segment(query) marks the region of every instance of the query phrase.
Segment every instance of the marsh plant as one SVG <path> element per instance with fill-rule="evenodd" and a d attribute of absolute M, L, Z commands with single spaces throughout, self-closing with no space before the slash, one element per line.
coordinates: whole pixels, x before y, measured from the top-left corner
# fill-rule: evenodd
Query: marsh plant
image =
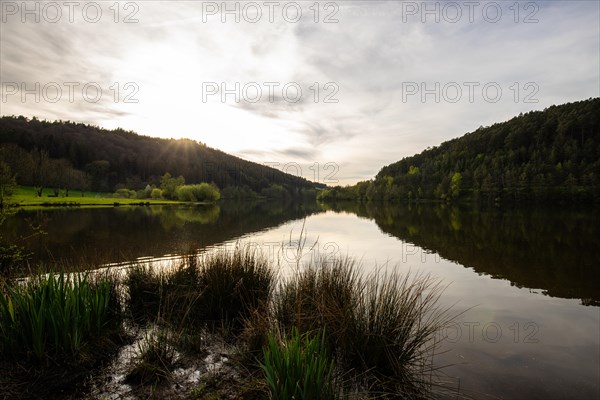
<path fill-rule="evenodd" d="M 270 393 L 272 399 L 276 400 L 307 399 L 334 399 L 335 395 L 333 375 L 334 361 L 327 349 L 324 332 L 314 334 L 306 333 L 301 335 L 297 329 L 293 329 L 291 334 L 280 339 L 273 333 L 269 335 L 268 344 L 264 349 L 263 356 L 263 363 L 261 364 Z"/>
<path fill-rule="evenodd" d="M 119 305 L 115 280 L 106 276 L 92 279 L 88 274 L 82 273 L 70 275 L 62 273 L 34 276 L 25 283 L 4 286 L 4 292 L 0 294 L 0 353 L 3 358 L 23 360 L 35 359 L 39 362 L 46 361 L 49 357 L 53 360 L 76 357 L 87 342 L 119 327 Z"/>
<path fill-rule="evenodd" d="M 421 397 L 429 390 L 431 375 L 434 371 L 431 360 L 438 345 L 434 337 L 444 325 L 453 318 L 449 309 L 441 309 L 436 304 L 444 288 L 429 276 L 402 274 L 395 271 L 379 271 L 366 275 L 361 274 L 356 263 L 352 259 L 345 258 L 329 263 L 310 264 L 281 284 L 273 297 L 272 307 L 273 321 L 277 328 L 287 332 L 311 332 L 317 328 L 325 330 L 327 344 L 335 356 L 337 368 L 347 376 L 354 375 L 352 382 L 379 394 L 400 394 L 404 397 Z"/>
<path fill-rule="evenodd" d="M 141 265 L 136 265 L 129 270 L 125 280 L 125 285 L 128 291 L 128 295 L 127 308 L 130 315 L 136 323 L 142 323 L 156 319 L 160 306 L 164 276 L 151 266 Z"/>
<path fill-rule="evenodd" d="M 150 267 L 136 267 L 131 270 L 126 280 L 130 298 L 129 303 L 131 314 L 136 321 L 155 321 L 159 319 L 182 328 L 189 325 L 208 328 L 212 330 L 224 328 L 229 331 L 240 332 L 244 322 L 256 308 L 266 307 L 275 281 L 275 273 L 266 259 L 253 250 L 237 248 L 233 251 L 220 250 L 185 260 L 181 265 L 168 271 L 154 269 Z"/>
<path fill-rule="evenodd" d="M 140 384 L 156 384 L 166 382 L 171 379 L 171 372 L 174 366 L 177 354 L 173 342 L 173 336 L 170 331 L 157 327 L 146 332 L 143 338 L 138 343 L 137 348 L 132 367 L 128 372 L 126 378 L 128 382 Z"/>
<path fill-rule="evenodd" d="M 369 396 L 421 398 L 432 394 L 433 357 L 439 343 L 434 337 L 453 317 L 448 309 L 439 308 L 437 303 L 444 287 L 427 275 L 402 274 L 392 269 L 381 269 L 364 275 L 360 265 L 350 258 L 316 259 L 304 265 L 295 265 L 291 274 L 280 275 L 278 284 L 274 268 L 260 254 L 239 246 L 233 251 L 218 250 L 186 261 L 179 267 L 166 271 L 132 268 L 127 279 L 130 295 L 130 307 L 143 309 L 151 323 L 160 323 L 178 332 L 190 332 L 189 328 L 205 329 L 229 336 L 244 352 L 243 363 L 254 362 L 262 372 L 273 398 L 336 398 L 359 392 Z M 334 374 L 337 383 L 332 385 Z"/>
<path fill-rule="evenodd" d="M 232 252 L 222 249 L 188 257 L 170 268 L 161 269 L 148 266 L 133 266 L 124 278 L 122 287 L 109 275 L 70 274 L 51 274 L 34 276 L 25 281 L 6 284 L 0 290 L 0 356 L 16 365 L 23 362 L 53 364 L 57 361 L 81 359 L 88 349 L 102 352 L 99 341 L 114 332 L 123 331 L 122 310 L 126 310 L 132 327 L 147 332 L 139 343 L 131 368 L 126 373 L 128 382 L 146 386 L 172 381 L 175 365 L 186 360 L 203 360 L 211 346 L 208 339 L 217 337 L 233 349 L 239 349 L 239 356 L 230 356 L 240 380 L 263 383 L 255 385 L 258 392 L 269 392 L 273 399 L 386 398 L 423 398 L 434 396 L 432 359 L 439 343 L 435 336 L 453 317 L 449 310 L 436 305 L 444 287 L 426 275 L 402 274 L 390 268 L 364 274 L 360 265 L 350 258 L 318 259 L 291 267 L 289 273 L 278 274 L 273 266 L 255 250 L 238 245 Z"/>
<path fill-rule="evenodd" d="M 250 316 L 253 310 L 266 308 L 275 282 L 276 274 L 266 258 L 260 255 L 257 251 L 247 248 L 236 248 L 232 253 L 222 250 L 205 255 L 199 263 L 199 288 L 201 295 L 195 313 L 197 317 L 207 321 L 210 325 L 223 324 L 237 332 L 243 327 L 244 320 Z"/>

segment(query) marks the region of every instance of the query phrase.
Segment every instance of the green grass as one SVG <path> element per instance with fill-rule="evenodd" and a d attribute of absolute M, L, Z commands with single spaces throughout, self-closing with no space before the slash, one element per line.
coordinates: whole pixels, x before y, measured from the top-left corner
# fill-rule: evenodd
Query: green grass
<path fill-rule="evenodd" d="M 101 206 L 105 207 L 109 206 L 122 205 L 159 204 L 182 204 L 178 201 L 145 199 L 134 199 L 114 198 L 112 193 L 92 192 L 84 192 L 71 190 L 68 197 L 63 196 L 49 197 L 55 193 L 50 189 L 44 189 L 42 197 L 38 197 L 33 187 L 27 186 L 18 186 L 12 196 L 8 198 L 7 203 L 14 206 L 33 207 L 38 207 L 42 206 L 47 207 L 77 207 L 82 206 L 86 207 L 93 206 Z"/>
<path fill-rule="evenodd" d="M 208 254 L 201 259 L 198 264 L 198 277 L 199 289 L 201 293 L 194 311 L 196 318 L 206 321 L 213 326 L 224 325 L 229 329 L 239 331 L 255 309 L 266 309 L 275 281 L 275 273 L 266 259 L 253 250 L 236 248 L 233 252 L 222 250 Z"/>
<path fill-rule="evenodd" d="M 290 336 L 279 342 L 274 334 L 269 335 L 268 346 L 265 347 L 264 351 L 262 368 L 271 394 L 271 398 L 275 400 L 295 400 L 330 399 L 334 398 L 333 372 L 334 362 L 327 350 L 324 334 L 312 335 L 308 334 L 300 335 L 296 328 Z"/>
<path fill-rule="evenodd" d="M 7 361 L 8 370 L 25 370 L 32 365 L 77 365 L 76 360 L 110 332 L 123 331 L 121 308 L 129 311 L 132 325 L 150 333 L 141 341 L 127 379 L 145 386 L 172 381 L 174 365 L 186 360 L 206 357 L 207 338 L 217 338 L 238 351 L 239 379 L 244 382 L 263 382 L 255 386 L 269 391 L 272 399 L 324 399 L 363 395 L 367 398 L 426 398 L 434 396 L 432 385 L 432 359 L 437 348 L 436 335 L 452 318 L 447 309 L 436 306 L 443 288 L 428 276 L 400 274 L 394 270 L 363 274 L 358 263 L 348 258 L 297 265 L 297 270 L 277 285 L 275 267 L 258 253 L 239 246 L 234 251 L 218 250 L 187 258 L 173 268 L 161 269 L 140 266 L 131 268 L 124 278 L 123 291 L 118 291 L 115 279 L 103 277 L 92 279 L 86 274 L 53 274 L 32 277 L 26 283 L 12 282 L 0 286 L 0 358 Z"/>
<path fill-rule="evenodd" d="M 323 262 L 303 267 L 297 274 L 281 284 L 273 297 L 273 318 L 278 328 L 289 333 L 298 328 L 301 332 L 312 332 L 316 327 L 324 328 L 327 333 L 327 342 L 337 356 L 337 366 L 361 380 L 363 386 L 382 394 L 401 393 L 405 398 L 420 397 L 429 390 L 429 376 L 433 371 L 431 359 L 437 348 L 435 334 L 452 319 L 448 309 L 441 309 L 436 305 L 443 288 L 428 276 L 418 276 L 402 275 L 396 272 L 379 272 L 364 276 L 359 273 L 356 265 L 351 259 L 339 259 L 333 262 Z"/>
<path fill-rule="evenodd" d="M 253 251 L 237 249 L 232 252 L 221 250 L 198 258 L 190 257 L 179 267 L 167 272 L 156 270 L 150 267 L 135 267 L 129 271 L 126 279 L 129 295 L 129 309 L 134 320 L 138 322 L 159 322 L 164 321 L 176 326 L 197 325 L 211 328 L 211 330 L 224 328 L 228 331 L 239 332 L 254 310 L 266 307 L 275 281 L 275 273 L 266 260 Z"/>
<path fill-rule="evenodd" d="M 93 281 L 85 274 L 66 275 L 51 273 L 47 276 L 32 277 L 27 283 L 6 285 L 0 296 L 0 354 L 3 358 L 23 361 L 28 360 L 42 362 L 52 359 L 72 359 L 78 356 L 83 346 L 89 339 L 100 336 L 118 323 L 118 302 L 114 280 L 106 277 Z"/>
<path fill-rule="evenodd" d="M 359 390 L 378 397 L 422 398 L 431 395 L 432 360 L 438 345 L 435 335 L 452 319 L 448 309 L 438 308 L 437 303 L 443 289 L 436 281 L 427 276 L 403 274 L 383 271 L 365 275 L 360 272 L 360 265 L 348 258 L 297 266 L 296 272 L 276 286 L 274 268 L 257 254 L 237 248 L 234 252 L 216 251 L 197 258 L 191 258 L 178 268 L 160 273 L 148 268 L 134 268 L 127 278 L 133 313 L 146 323 L 157 323 L 175 328 L 178 333 L 192 326 L 228 335 L 243 349 L 242 363 L 262 365 L 273 398 L 320 398 L 314 394 L 317 386 L 330 387 L 330 364 L 335 356 L 334 367 L 347 381 L 336 385 L 336 390 L 321 392 L 322 398 Z"/>

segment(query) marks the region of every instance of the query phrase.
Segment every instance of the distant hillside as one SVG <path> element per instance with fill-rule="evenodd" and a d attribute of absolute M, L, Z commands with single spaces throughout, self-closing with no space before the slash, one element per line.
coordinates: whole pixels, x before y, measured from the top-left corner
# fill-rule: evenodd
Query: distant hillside
<path fill-rule="evenodd" d="M 120 129 L 106 130 L 93 126 L 68 122 L 48 122 L 20 117 L 0 117 L 0 157 L 10 165 L 20 184 L 37 185 L 43 171 L 35 171 L 44 155 L 52 160 L 60 160 L 69 168 L 82 172 L 89 181 L 87 186 L 94 190 L 111 191 L 120 186 L 138 190 L 148 184 L 158 185 L 162 175 L 168 172 L 174 177 L 182 175 L 188 183 L 208 182 L 216 184 L 219 188 L 238 187 L 258 192 L 262 190 L 272 190 L 275 184 L 291 192 L 312 188 L 320 185 L 266 166 L 244 160 L 194 141 L 185 139 L 163 139 L 144 136 Z M 72 179 L 82 178 L 76 174 L 70 173 Z"/>
<path fill-rule="evenodd" d="M 530 198 L 557 198 L 563 196 L 585 197 L 598 195 L 600 187 L 600 98 L 550 107 L 542 111 L 534 111 L 488 127 L 477 130 L 411 157 L 405 158 L 381 169 L 376 178 L 383 189 L 389 176 L 393 179 L 388 196 L 403 198 L 415 197 L 430 198 L 441 198 L 467 196 Z"/>
<path fill-rule="evenodd" d="M 550 107 L 542 111 L 535 111 L 515 117 L 505 122 L 482 128 L 382 168 L 373 181 L 361 182 L 353 187 L 324 192 L 320 197 L 398 200 L 441 200 L 476 199 L 487 201 L 600 201 L 600 98 Z"/>

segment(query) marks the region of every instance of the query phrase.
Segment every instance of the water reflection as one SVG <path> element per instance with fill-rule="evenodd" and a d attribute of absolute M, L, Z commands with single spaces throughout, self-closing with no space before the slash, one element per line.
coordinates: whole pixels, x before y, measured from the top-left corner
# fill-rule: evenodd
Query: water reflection
<path fill-rule="evenodd" d="M 146 257 L 184 254 L 278 226 L 288 221 L 303 218 L 329 209 L 339 212 L 348 212 L 375 222 L 382 232 L 456 262 L 479 273 L 508 280 L 518 287 L 530 288 L 555 297 L 576 298 L 586 305 L 600 305 L 600 288 L 596 285 L 600 278 L 600 214 L 589 211 L 547 209 L 464 209 L 443 205 L 393 205 L 347 203 L 331 205 L 318 205 L 314 203 L 225 202 L 218 205 L 129 207 L 94 209 L 66 209 L 23 211 L 5 222 L 3 235 L 12 241 L 30 234 L 29 223 L 40 224 L 48 234 L 20 240 L 33 255 L 32 262 L 77 264 L 83 259 L 89 264 L 115 263 Z M 327 232 L 323 232 L 322 240 L 328 241 Z"/>
<path fill-rule="evenodd" d="M 87 209 L 47 209 L 31 211 L 23 210 L 6 221 L 3 227 L 5 239 L 24 245 L 27 251 L 32 253 L 30 263 L 36 265 L 42 262 L 50 268 L 58 263 L 67 268 L 129 261 L 144 257 L 161 257 L 167 255 L 189 254 L 205 247 L 218 244 L 250 233 L 265 230 L 295 219 L 300 219 L 320 211 L 316 204 L 288 203 L 274 205 L 268 202 L 245 202 L 229 203 L 225 202 L 218 205 L 126 207 Z M 40 225 L 46 234 L 25 238 L 31 234 L 30 224 Z"/>
<path fill-rule="evenodd" d="M 332 210 L 350 212 L 362 217 L 373 219 L 383 232 L 420 247 L 437 253 L 442 257 L 456 262 L 481 274 L 490 275 L 495 278 L 507 279 L 516 286 L 538 289 L 551 296 L 567 298 L 579 298 L 584 305 L 600 305 L 600 288 L 597 284 L 600 280 L 600 214 L 589 211 L 546 209 L 464 209 L 443 205 L 417 205 L 399 204 L 392 207 L 373 204 L 346 203 L 327 206 Z"/>

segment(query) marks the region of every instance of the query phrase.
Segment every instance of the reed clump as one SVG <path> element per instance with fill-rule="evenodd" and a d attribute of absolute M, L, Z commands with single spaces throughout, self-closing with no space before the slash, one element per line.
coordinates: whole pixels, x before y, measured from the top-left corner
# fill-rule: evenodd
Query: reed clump
<path fill-rule="evenodd" d="M 269 335 L 268 343 L 263 352 L 263 363 L 261 364 L 269 390 L 272 399 L 278 400 L 297 399 L 335 399 L 335 392 L 333 376 L 334 361 L 327 348 L 324 333 L 314 335 L 307 333 L 301 335 L 297 329 L 293 329 L 291 335 L 278 339 L 276 334 Z"/>
<path fill-rule="evenodd" d="M 200 296 L 194 309 L 194 317 L 207 322 L 212 327 L 225 325 L 235 333 L 239 332 L 244 325 L 244 321 L 256 310 L 266 310 L 275 283 L 276 273 L 267 260 L 254 250 L 247 248 L 239 248 L 231 252 L 222 250 L 204 256 L 198 264 L 198 281 Z"/>
<path fill-rule="evenodd" d="M 120 325 L 120 304 L 115 279 L 107 276 L 92 279 L 87 273 L 68 274 L 62 273 L 50 273 L 46 275 L 38 275 L 21 284 L 17 283 L 5 285 L 0 296 L 0 354 L 3 359 L 44 362 L 75 358 L 80 354 L 84 346 L 94 339 L 118 330 Z"/>
<path fill-rule="evenodd" d="M 302 268 L 279 286 L 272 299 L 272 321 L 275 326 L 285 332 L 313 332 L 316 328 L 325 330 L 327 343 L 336 360 L 336 369 L 350 380 L 352 386 L 361 386 L 370 392 L 382 395 L 399 394 L 406 398 L 421 397 L 430 390 L 430 378 L 433 373 L 432 358 L 439 344 L 434 336 L 453 318 L 449 309 L 440 308 L 437 304 L 444 287 L 429 276 L 402 274 L 396 271 L 379 270 L 363 276 L 359 271 L 358 266 L 352 259 L 343 258 L 332 261 L 311 264 Z"/>
<path fill-rule="evenodd" d="M 260 308 L 266 307 L 274 285 L 276 275 L 267 260 L 253 250 L 238 248 L 232 252 L 221 250 L 194 258 L 189 258 L 179 266 L 168 271 L 158 271 L 149 267 L 134 267 L 129 273 L 126 279 L 129 295 L 129 308 L 135 321 L 167 322 L 172 325 L 182 328 L 187 326 L 204 327 L 213 330 L 224 328 L 228 331 L 239 333 L 252 312 Z"/>

